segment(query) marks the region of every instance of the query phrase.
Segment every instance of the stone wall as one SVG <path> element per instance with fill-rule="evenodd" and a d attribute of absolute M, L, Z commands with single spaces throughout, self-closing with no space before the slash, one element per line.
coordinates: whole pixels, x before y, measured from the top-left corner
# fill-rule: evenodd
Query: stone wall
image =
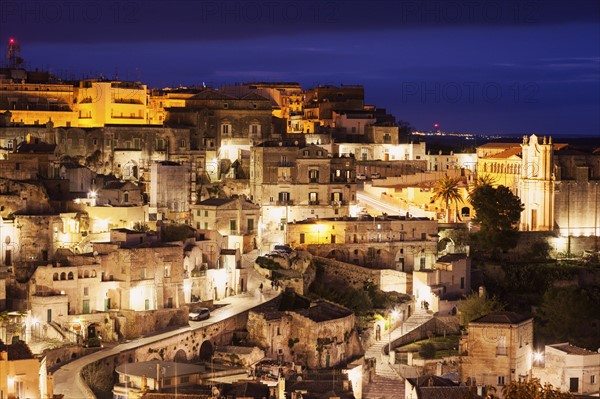
<path fill-rule="evenodd" d="M 574 236 L 600 234 L 600 181 L 596 180 L 588 180 L 587 175 L 583 178 L 575 181 L 560 181 L 555 184 L 555 225 L 563 235 L 571 234 Z"/>
<path fill-rule="evenodd" d="M 86 356 L 101 349 L 99 348 L 87 348 L 73 344 L 73 345 L 64 346 L 62 347 L 45 351 L 44 353 L 49 370 L 55 369 L 65 364 L 82 356 Z"/>
<path fill-rule="evenodd" d="M 132 339 L 151 334 L 169 327 L 188 325 L 188 307 L 183 307 L 176 309 L 163 309 L 139 312 L 131 310 L 121 310 L 119 315 L 125 318 L 125 323 L 117 323 L 121 333 L 125 339 Z"/>
<path fill-rule="evenodd" d="M 394 291 L 404 293 L 408 293 L 409 277 L 406 273 L 394 270 L 385 269 L 381 270 L 375 269 L 370 269 L 352 264 L 342 262 L 332 259 L 314 256 L 314 259 L 322 265 L 326 277 L 330 279 L 341 280 L 353 288 L 358 289 L 364 288 L 364 284 L 369 280 L 375 284 L 383 291 Z"/>
<path fill-rule="evenodd" d="M 582 257 L 585 250 L 600 250 L 600 238 L 593 236 L 561 236 L 555 232 L 542 231 L 538 232 L 520 232 L 519 241 L 517 247 L 512 252 L 519 254 L 530 252 L 532 244 L 546 241 L 550 247 L 550 256 L 560 258 L 566 256 L 570 253 L 571 256 L 578 257 Z"/>
<path fill-rule="evenodd" d="M 460 330 L 458 320 L 454 317 L 434 317 L 412 331 L 406 333 L 399 338 L 393 341 L 391 346 L 394 348 L 401 346 L 423 339 L 428 338 L 430 333 L 431 334 L 438 336 L 459 334 Z M 384 346 L 384 352 L 388 354 L 388 348 Z"/>

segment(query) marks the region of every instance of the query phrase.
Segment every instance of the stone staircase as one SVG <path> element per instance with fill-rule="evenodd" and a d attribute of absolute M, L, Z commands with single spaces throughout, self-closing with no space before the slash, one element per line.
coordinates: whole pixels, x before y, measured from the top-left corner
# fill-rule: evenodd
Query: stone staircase
<path fill-rule="evenodd" d="M 423 309 L 418 308 L 402 325 L 401 329 L 402 333 L 397 336 L 399 337 L 413 330 L 433 318 L 433 316 Z M 392 333 L 392 342 L 395 336 Z"/>
<path fill-rule="evenodd" d="M 381 340 L 375 343 L 365 351 L 365 358 L 375 358 L 377 362 L 376 365 L 376 375 L 372 382 L 365 384 L 363 388 L 363 398 L 368 399 L 397 399 L 404 398 L 404 381 L 397 371 L 393 369 L 389 363 L 388 356 L 384 352 L 387 348 L 390 341 L 392 342 L 431 319 L 432 315 L 428 314 L 425 310 L 419 309 L 402 323 L 401 327 L 394 329 L 390 335 L 384 333 Z"/>

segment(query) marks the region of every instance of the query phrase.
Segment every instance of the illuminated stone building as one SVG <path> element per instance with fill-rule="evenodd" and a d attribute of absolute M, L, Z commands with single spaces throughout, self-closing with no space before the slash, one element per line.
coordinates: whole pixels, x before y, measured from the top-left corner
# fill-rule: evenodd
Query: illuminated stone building
<path fill-rule="evenodd" d="M 322 126 L 333 126 L 334 122 L 333 110 L 360 111 L 364 110 L 364 87 L 360 85 L 343 85 L 339 87 L 328 85 L 323 85 L 309 89 L 304 91 L 304 119 L 310 121 L 316 121 Z M 315 132 L 306 132 L 310 134 Z"/>
<path fill-rule="evenodd" d="M 461 338 L 459 351 L 462 359 L 460 373 L 461 382 L 466 382 L 475 386 L 479 385 L 495 387 L 497 393 L 501 394 L 504 385 L 527 378 L 531 375 L 533 347 L 533 319 L 511 312 L 495 312 L 474 320 L 469 323 L 466 335 Z"/>
<path fill-rule="evenodd" d="M 428 309 L 440 315 L 449 315 L 456 314 L 458 301 L 467 296 L 471 291 L 471 259 L 465 254 L 450 254 L 437 259 L 434 264 L 433 268 L 422 269 L 413 271 L 413 294 L 418 305 L 422 300 L 428 303 Z"/>
<path fill-rule="evenodd" d="M 156 213 L 161 215 L 160 219 L 167 219 L 185 223 L 189 223 L 190 197 L 190 170 L 189 165 L 183 165 L 178 163 L 167 161 L 153 163 L 151 167 L 149 204 L 151 213 Z"/>
<path fill-rule="evenodd" d="M 242 252 L 248 252 L 255 248 L 255 241 L 257 237 L 260 217 L 260 206 L 249 201 L 241 197 L 236 198 L 210 198 L 190 207 L 191 217 L 191 224 L 198 229 L 211 230 L 217 230 L 220 234 L 230 236 L 238 236 L 243 243 Z"/>
<path fill-rule="evenodd" d="M 239 97 L 234 96 L 215 90 L 207 88 L 187 99 L 184 107 L 175 107 L 168 109 L 166 124 L 170 126 L 186 127 L 191 130 L 190 141 L 191 149 L 219 150 L 218 159 L 233 162 L 241 156 L 240 151 L 248 151 L 253 143 L 271 138 L 271 129 L 272 107 L 271 100 L 252 92 Z"/>
<path fill-rule="evenodd" d="M 600 385 L 600 353 L 597 351 L 592 351 L 572 345 L 567 342 L 549 345 L 546 345 L 543 353 L 539 353 L 534 356 L 533 377 L 539 378 L 542 384 L 547 383 L 551 384 L 556 388 L 566 392 L 570 392 L 574 394 L 588 395 L 592 396 L 599 391 Z"/>
<path fill-rule="evenodd" d="M 6 344 L 0 341 L 0 391 L 3 397 L 10 399 L 25 398 L 32 398 L 51 399 L 53 396 L 53 390 L 52 377 L 48 374 L 46 366 L 45 358 L 41 361 L 35 357 L 28 346 L 22 341 L 18 340 L 10 344 Z"/>
<path fill-rule="evenodd" d="M 147 104 L 147 86 L 138 82 L 82 80 L 76 90 L 77 94 L 76 109 L 78 116 L 78 127 L 103 127 L 108 124 L 113 125 L 134 125 L 147 124 L 149 120 Z"/>
<path fill-rule="evenodd" d="M 426 218 L 417 218 L 401 216 L 389 216 L 373 217 L 367 215 L 356 218 L 347 216 L 312 219 L 287 223 L 287 242 L 294 247 L 305 247 L 313 254 L 324 257 L 334 258 L 340 261 L 375 268 L 390 268 L 405 272 L 433 267 L 437 253 L 437 221 Z"/>
<path fill-rule="evenodd" d="M 349 215 L 349 206 L 356 202 L 355 163 L 353 157 L 331 156 L 327 150 L 315 145 L 303 145 L 297 142 L 265 142 L 252 148 L 250 163 L 250 191 L 253 202 L 261 205 L 262 223 L 266 230 L 285 230 L 287 222 L 312 218 L 342 217 Z"/>
<path fill-rule="evenodd" d="M 78 126 L 77 114 L 74 109 L 75 100 L 76 96 L 72 85 L 58 82 L 47 72 L 36 72 L 13 68 L 0 69 L 0 112 L 9 111 L 11 123 L 22 125 L 45 125 L 49 122 L 56 126 Z"/>
<path fill-rule="evenodd" d="M 355 334 L 354 329 L 355 320 L 352 311 L 331 302 L 321 300 L 311 303 L 309 299 L 292 292 L 287 291 L 276 299 L 249 311 L 247 326 L 249 341 L 265 350 L 266 356 L 280 362 L 294 362 L 313 368 L 327 368 L 332 367 L 353 357 L 361 354 L 362 350 Z"/>
<path fill-rule="evenodd" d="M 521 215 L 520 229 L 524 231 L 558 231 L 564 236 L 581 236 L 600 235 L 600 212 L 596 205 L 600 197 L 600 152 L 599 148 L 580 149 L 570 145 L 553 143 L 551 136 L 540 138 L 534 134 L 529 137 L 525 136 L 521 144 L 505 143 L 487 144 L 478 148 L 478 175 L 492 177 L 495 185 L 506 185 L 520 198 L 525 207 Z"/>

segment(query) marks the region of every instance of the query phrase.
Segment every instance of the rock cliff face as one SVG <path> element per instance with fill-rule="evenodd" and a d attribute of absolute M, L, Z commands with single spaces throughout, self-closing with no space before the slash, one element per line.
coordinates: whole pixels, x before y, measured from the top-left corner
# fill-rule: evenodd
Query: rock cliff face
<path fill-rule="evenodd" d="M 284 289 L 291 288 L 296 292 L 302 295 L 306 292 L 315 279 L 316 275 L 316 268 L 313 261 L 313 256 L 306 251 L 290 251 L 288 252 L 281 250 L 272 253 L 258 259 L 255 265 L 255 269 L 264 276 L 277 283 L 278 286 Z"/>
<path fill-rule="evenodd" d="M 0 216 L 6 219 L 9 215 L 17 213 L 26 214 L 42 214 L 48 212 L 50 209 L 49 197 L 44 187 L 40 184 L 26 182 L 13 180 L 0 177 Z"/>

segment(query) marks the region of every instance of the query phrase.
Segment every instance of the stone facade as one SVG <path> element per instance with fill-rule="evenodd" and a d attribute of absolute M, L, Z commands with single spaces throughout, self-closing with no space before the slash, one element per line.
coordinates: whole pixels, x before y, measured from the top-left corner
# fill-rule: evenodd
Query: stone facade
<path fill-rule="evenodd" d="M 594 204 L 598 202 L 598 182 L 600 178 L 600 154 L 597 148 L 579 149 L 566 144 L 553 143 L 552 137 L 540 137 L 532 135 L 524 137 L 521 144 L 505 143 L 491 143 L 478 147 L 478 174 L 490 176 L 497 186 L 501 184 L 510 188 L 513 193 L 520 197 L 525 207 L 521 215 L 520 230 L 527 231 L 557 231 L 564 236 L 600 235 L 600 214 Z"/>
<path fill-rule="evenodd" d="M 354 316 L 352 312 L 338 305 L 324 301 L 319 301 L 311 304 L 308 300 L 293 293 L 286 292 L 283 297 L 288 299 L 279 299 L 268 305 L 263 305 L 249 312 L 247 327 L 250 341 L 265 350 L 266 356 L 275 360 L 300 363 L 312 368 L 332 367 L 362 352 L 354 331 Z"/>
<path fill-rule="evenodd" d="M 187 99 L 184 107 L 175 107 L 168 110 L 166 124 L 170 126 L 186 126 L 191 128 L 192 133 L 190 137 L 192 149 L 212 149 L 217 148 L 223 151 L 230 146 L 236 149 L 248 149 L 255 140 L 269 139 L 271 135 L 271 126 L 272 108 L 270 100 L 255 93 L 248 93 L 240 97 L 227 94 L 207 88 Z M 226 158 L 232 161 L 238 157 L 236 150 Z"/>
<path fill-rule="evenodd" d="M 439 258 L 432 269 L 424 269 L 413 272 L 413 293 L 417 306 L 423 301 L 427 302 L 428 309 L 441 315 L 445 315 L 456 314 L 458 301 L 469 294 L 471 291 L 471 259 L 464 254 L 452 254 Z"/>
<path fill-rule="evenodd" d="M 533 320 L 511 312 L 495 312 L 469 322 L 467 335 L 461 338 L 459 353 L 462 357 L 461 370 L 461 381 L 477 385 L 485 385 L 495 387 L 497 393 L 501 393 L 504 385 L 520 379 L 527 378 L 531 375 L 533 347 Z"/>
<path fill-rule="evenodd" d="M 42 365 L 40 360 L 35 358 L 26 344 L 21 341 L 8 345 L 1 343 L 0 354 L 0 391 L 8 398 L 38 398 L 47 399 L 52 398 L 52 384 L 48 385 L 50 377 L 47 374 L 47 372 L 44 360 Z"/>
<path fill-rule="evenodd" d="M 305 146 L 299 143 L 279 142 L 266 142 L 252 148 L 250 163 L 250 184 L 251 198 L 262 207 L 262 222 L 267 230 L 285 230 L 286 223 L 293 220 L 302 220 L 313 217 L 317 218 L 340 216 L 347 216 L 349 212 L 349 205 L 354 204 L 356 200 L 355 165 L 353 157 L 330 157 L 326 150 L 316 145 Z"/>
<path fill-rule="evenodd" d="M 374 143 L 369 142 L 361 143 L 341 142 L 335 146 L 339 149 L 339 153 L 346 156 L 353 156 L 356 160 L 365 162 L 374 161 L 416 161 L 425 159 L 425 143 L 406 144 L 378 142 Z M 366 172 L 373 173 L 382 171 L 367 168 Z"/>
<path fill-rule="evenodd" d="M 223 235 L 256 235 L 260 216 L 260 206 L 253 203 L 243 198 L 229 198 L 223 199 L 211 198 L 203 201 L 196 205 L 191 205 L 191 215 L 192 225 L 198 229 L 211 230 L 216 230 Z"/>
<path fill-rule="evenodd" d="M 315 255 L 334 258 L 340 261 L 373 268 L 390 269 L 407 272 L 433 266 L 437 252 L 437 221 L 426 218 L 415 218 L 400 216 L 383 216 L 377 217 L 365 216 L 357 218 L 348 217 L 308 220 L 288 224 L 288 242 L 293 246 L 304 246 Z"/>
<path fill-rule="evenodd" d="M 406 294 L 412 293 L 412 275 L 401 271 L 386 269 L 370 269 L 348 263 L 341 262 L 334 259 L 315 257 L 315 261 L 319 262 L 324 268 L 325 275 L 332 278 L 341 280 L 347 285 L 356 289 L 364 289 L 366 283 L 370 282 L 376 285 L 381 291 L 388 292 L 396 292 Z"/>
<path fill-rule="evenodd" d="M 546 345 L 544 353 L 534 357 L 534 361 L 533 376 L 540 379 L 542 384 L 547 383 L 552 384 L 555 388 L 575 394 L 588 395 L 592 395 L 598 392 L 600 385 L 600 353 L 581 348 L 565 343 Z M 544 357 L 542 359 L 535 360 L 539 357 Z"/>

